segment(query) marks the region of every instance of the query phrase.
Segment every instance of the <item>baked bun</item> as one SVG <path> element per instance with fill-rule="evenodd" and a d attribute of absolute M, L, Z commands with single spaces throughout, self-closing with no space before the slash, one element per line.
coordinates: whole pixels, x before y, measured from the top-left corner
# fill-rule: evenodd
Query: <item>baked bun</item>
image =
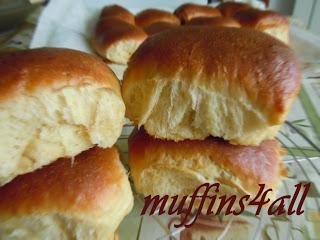
<path fill-rule="evenodd" d="M 189 21 L 186 25 L 195 25 L 202 26 L 221 27 L 233 27 L 238 28 L 242 26 L 237 22 L 237 21 L 232 18 L 228 17 L 215 17 L 211 18 L 205 17 L 200 17 L 198 18 L 194 18 Z"/>
<path fill-rule="evenodd" d="M 137 192 L 147 195 L 158 195 L 163 196 L 167 194 L 171 196 L 177 195 L 190 195 L 197 187 L 206 182 L 213 183 L 217 182 L 223 185 L 220 194 L 236 194 L 239 196 L 246 194 L 256 195 L 259 189 L 259 184 L 266 184 L 265 189 L 270 188 L 276 191 L 280 183 L 282 178 L 287 172 L 281 158 L 281 149 L 276 140 L 268 140 L 264 141 L 258 146 L 247 146 L 233 145 L 221 139 L 210 137 L 204 140 L 186 140 L 178 142 L 156 139 L 147 134 L 142 128 L 132 133 L 128 140 L 129 154 L 129 162 L 132 176 Z"/>
<path fill-rule="evenodd" d="M 122 93 L 126 107 L 126 116 L 139 126 L 143 125 L 149 134 L 158 138 L 179 141 L 185 139 L 204 139 L 210 135 L 223 138 L 230 141 L 234 144 L 251 145 L 258 145 L 262 140 L 273 138 L 284 121 L 292 103 L 299 90 L 301 77 L 297 60 L 292 50 L 285 44 L 266 34 L 246 28 L 220 28 L 190 26 L 173 29 L 153 36 L 147 39 L 134 54 L 125 73 L 122 88 Z"/>
<path fill-rule="evenodd" d="M 214 17 L 221 16 L 221 14 L 219 10 L 215 8 L 209 6 L 187 3 L 188 4 L 184 4 L 177 8 L 174 13 L 180 20 L 182 24 L 184 24 L 194 18 L 199 17 Z"/>
<path fill-rule="evenodd" d="M 146 33 L 150 36 L 154 34 L 158 33 L 171 29 L 178 27 L 176 24 L 165 22 L 157 22 L 148 26 L 144 29 Z"/>
<path fill-rule="evenodd" d="M 52 48 L 42 48 L 9 53 L 0 55 L 0 106 L 1 110 L 0 117 L 0 185 L 4 184 L 20 174 L 32 171 L 55 160 L 60 157 L 72 157 L 94 145 L 98 145 L 102 147 L 111 147 L 120 135 L 124 121 L 125 107 L 121 96 L 119 82 L 113 73 L 103 61 L 91 55 L 76 50 Z"/>
<path fill-rule="evenodd" d="M 239 11 L 240 11 L 252 8 L 252 7 L 250 4 L 237 2 L 226 2 L 219 4 L 217 7 L 223 16 L 228 17 L 232 17 Z"/>
<path fill-rule="evenodd" d="M 116 18 L 103 18 L 98 21 L 96 28 L 91 40 L 92 46 L 98 54 L 114 63 L 125 64 L 128 62 L 131 56 L 143 41 L 147 38 L 147 34 L 141 29 L 137 27 L 126 22 L 120 20 Z"/>
<path fill-rule="evenodd" d="M 112 18 L 117 18 L 121 20 L 134 25 L 135 23 L 135 16 L 129 11 L 125 8 L 121 6 L 117 5 L 109 5 L 105 7 L 102 10 L 100 17 L 100 19 L 105 18 L 114 17 Z"/>
<path fill-rule="evenodd" d="M 249 9 L 240 11 L 233 16 L 243 27 L 247 27 L 251 28 L 267 33 L 280 40 L 286 43 L 290 42 L 289 41 L 289 22 L 287 18 L 283 16 L 278 13 L 271 11 L 265 11 L 257 9 Z"/>
<path fill-rule="evenodd" d="M 0 227 L 1 239 L 41 239 L 52 240 L 61 239 L 98 240 L 115 239 L 114 233 L 122 220 L 131 210 L 133 206 L 133 196 L 127 174 L 119 159 L 119 155 L 115 147 L 107 149 L 100 149 L 95 147 L 77 156 L 74 160 L 68 159 L 60 159 L 49 165 L 30 173 L 18 177 L 0 188 Z"/>
<path fill-rule="evenodd" d="M 145 28 L 154 23 L 159 22 L 164 22 L 171 23 L 176 25 L 180 25 L 180 22 L 178 18 L 173 14 L 167 11 L 162 10 L 158 9 L 147 9 L 138 13 L 135 18 L 136 25 L 142 27 L 140 28 Z"/>

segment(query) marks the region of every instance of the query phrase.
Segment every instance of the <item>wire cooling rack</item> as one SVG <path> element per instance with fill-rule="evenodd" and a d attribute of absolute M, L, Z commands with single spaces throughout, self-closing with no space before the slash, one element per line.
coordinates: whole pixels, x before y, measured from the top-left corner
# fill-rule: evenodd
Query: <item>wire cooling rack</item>
<path fill-rule="evenodd" d="M 218 216 L 202 218 L 198 219 L 196 224 L 189 229 L 181 228 L 174 228 L 172 224 L 179 220 L 179 216 L 157 215 L 150 216 L 146 215 L 142 217 L 139 215 L 143 205 L 143 197 L 135 193 L 135 208 L 132 213 L 120 229 L 125 229 L 126 233 L 122 233 L 123 239 L 133 239 L 150 240 L 154 239 L 187 240 L 232 239 L 280 239 L 302 239 L 313 240 L 320 239 L 320 195 L 318 187 L 320 184 L 320 147 L 308 136 L 303 127 L 307 127 L 302 120 L 286 121 L 277 138 L 277 139 L 287 151 L 287 156 L 283 157 L 288 170 L 288 178 L 284 180 L 278 196 L 293 195 L 296 183 L 311 183 L 311 187 L 303 207 L 304 214 L 298 216 L 294 215 L 268 216 L 267 209 L 263 209 L 259 216 L 254 216 L 255 209 L 246 209 L 244 213 L 238 217 L 224 217 Z M 132 124 L 126 124 L 122 135 L 118 142 L 126 165 L 127 153 L 127 140 L 133 128 Z M 137 237 L 133 237 L 135 232 Z M 127 228 L 131 228 L 130 232 Z"/>

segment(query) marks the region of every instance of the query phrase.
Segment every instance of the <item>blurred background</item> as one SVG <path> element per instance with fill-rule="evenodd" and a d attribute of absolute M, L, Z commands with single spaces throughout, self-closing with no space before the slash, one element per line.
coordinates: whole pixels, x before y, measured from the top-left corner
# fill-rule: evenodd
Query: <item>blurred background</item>
<path fill-rule="evenodd" d="M 278 11 L 285 15 L 292 16 L 295 22 L 302 27 L 311 31 L 314 33 L 320 33 L 320 0 L 237 0 L 240 2 L 248 2 L 262 8 L 266 7 L 270 9 Z M 0 31 L 4 31 L 17 26 L 33 11 L 40 5 L 47 3 L 49 1 L 43 0 L 0 0 Z M 148 4 L 160 5 L 158 3 L 175 5 L 184 1 L 178 0 L 148 0 Z M 189 2 L 196 2 L 204 4 L 208 3 L 213 5 L 224 1 L 212 0 L 197 0 Z M 118 4 L 130 5 L 134 2 L 139 4 L 142 1 L 128 0 L 119 0 Z"/>

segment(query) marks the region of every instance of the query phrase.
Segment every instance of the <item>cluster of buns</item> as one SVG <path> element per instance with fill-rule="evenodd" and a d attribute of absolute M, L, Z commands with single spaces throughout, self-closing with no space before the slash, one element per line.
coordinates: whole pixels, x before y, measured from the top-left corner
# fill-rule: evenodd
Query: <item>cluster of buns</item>
<path fill-rule="evenodd" d="M 260 184 L 264 184 L 275 192 L 279 186 L 281 178 L 287 174 L 281 159 L 281 148 L 274 138 L 285 119 L 300 86 L 300 70 L 294 53 L 286 44 L 266 34 L 247 28 L 220 28 L 189 26 L 166 31 L 148 38 L 133 55 L 124 76 L 122 87 L 122 93 L 126 108 L 126 116 L 139 127 L 129 138 L 129 159 L 132 175 L 137 191 L 146 195 L 187 195 L 192 193 L 196 187 L 206 182 L 218 182 L 222 184 L 221 193 L 242 195 L 246 193 L 255 195 Z"/>
<path fill-rule="evenodd" d="M 180 20 L 173 14 L 164 10 L 154 9 L 147 9 L 137 14 L 136 16 L 126 9 L 118 5 L 111 5 L 103 8 L 98 22 L 97 23 L 91 39 L 91 44 L 94 49 L 99 55 L 108 60 L 115 63 L 123 64 L 127 64 L 131 56 L 139 46 L 148 36 L 180 25 Z"/>
<path fill-rule="evenodd" d="M 131 56 L 143 41 L 149 36 L 181 26 L 188 26 L 192 25 L 218 27 L 245 27 L 250 28 L 267 33 L 288 44 L 289 24 L 287 18 L 273 11 L 265 11 L 253 8 L 250 4 L 231 2 L 227 2 L 219 5 L 215 8 L 208 6 L 189 3 L 180 6 L 172 13 L 163 10 L 155 9 L 147 9 L 140 12 L 135 16 L 125 8 L 118 5 L 114 5 L 106 6 L 102 11 L 91 39 L 91 44 L 95 51 L 104 58 L 112 62 L 122 64 L 127 64 Z"/>
<path fill-rule="evenodd" d="M 129 213 L 133 205 L 133 197 L 126 171 L 120 161 L 117 149 L 113 146 L 120 135 L 124 121 L 125 106 L 122 100 L 119 81 L 104 62 L 93 56 L 78 51 L 64 49 L 44 48 L 4 54 L 0 55 L 0 133 L 0 239 L 114 239 L 116 230 L 124 216 Z"/>

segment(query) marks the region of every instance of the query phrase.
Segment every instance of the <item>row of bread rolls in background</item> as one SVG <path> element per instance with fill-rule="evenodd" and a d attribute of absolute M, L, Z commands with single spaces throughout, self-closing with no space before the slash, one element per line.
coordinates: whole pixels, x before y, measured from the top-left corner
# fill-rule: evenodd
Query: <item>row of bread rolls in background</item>
<path fill-rule="evenodd" d="M 126 171 L 120 162 L 118 150 L 113 146 L 121 133 L 124 122 L 125 107 L 121 94 L 119 80 L 103 61 L 92 55 L 69 49 L 43 48 L 0 54 L 0 154 L 0 239 L 37 239 L 54 240 L 58 239 L 109 240 L 117 239 L 116 231 L 120 223 L 133 207 L 133 196 Z"/>
<path fill-rule="evenodd" d="M 131 56 L 139 46 L 147 37 L 157 33 L 183 25 L 187 26 L 192 25 L 219 27 L 246 27 L 267 33 L 281 40 L 288 44 L 289 23 L 286 17 L 272 11 L 265 11 L 253 8 L 250 4 L 231 2 L 227 2 L 219 5 L 215 8 L 210 6 L 187 3 L 180 6 L 173 13 L 158 9 L 147 9 L 142 11 L 135 15 L 123 7 L 116 5 L 107 6 L 102 10 L 91 39 L 91 45 L 100 56 L 112 62 L 122 64 L 127 64 Z"/>
<path fill-rule="evenodd" d="M 285 119 L 300 88 L 301 75 L 298 62 L 292 50 L 284 43 L 266 34 L 247 28 L 219 28 L 191 26 L 187 28 L 177 28 L 157 34 L 147 39 L 132 56 L 125 73 L 122 85 L 122 94 L 126 107 L 126 115 L 139 129 L 133 132 L 129 139 L 129 161 L 133 180 L 137 191 L 145 195 L 161 195 L 180 196 L 191 195 L 196 188 L 204 183 L 221 183 L 220 193 L 211 191 L 212 195 L 236 195 L 240 198 L 247 193 L 254 197 L 259 189 L 259 184 L 265 184 L 266 189 L 272 189 L 268 196 L 271 200 L 275 199 L 277 190 L 287 173 L 282 160 L 283 152 L 275 137 Z"/>

